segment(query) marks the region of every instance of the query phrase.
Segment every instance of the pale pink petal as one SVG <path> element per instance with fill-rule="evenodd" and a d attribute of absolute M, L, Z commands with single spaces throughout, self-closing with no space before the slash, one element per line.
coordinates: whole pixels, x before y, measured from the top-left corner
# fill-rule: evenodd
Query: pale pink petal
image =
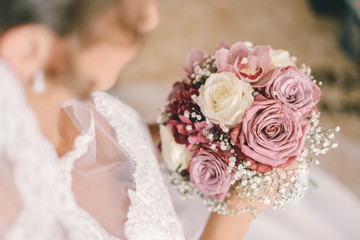
<path fill-rule="evenodd" d="M 184 116 L 183 115 L 179 115 L 180 120 L 184 123 L 187 124 L 192 124 L 191 120 L 190 120 Z"/>
<path fill-rule="evenodd" d="M 189 136 L 188 139 L 189 143 L 193 145 L 197 143 L 198 142 L 197 139 L 198 139 L 197 136 Z"/>
<path fill-rule="evenodd" d="M 257 82 L 252 85 L 255 87 L 262 87 L 267 86 L 266 89 L 267 92 L 269 89 L 270 84 L 281 72 L 281 68 L 279 67 L 277 67 L 268 72 L 261 78 Z M 267 95 L 269 95 L 268 93 Z"/>
<path fill-rule="evenodd" d="M 230 45 L 223 41 L 221 42 L 220 43 L 216 49 L 216 51 L 220 50 L 221 49 L 230 49 Z"/>
<path fill-rule="evenodd" d="M 247 57 L 249 55 L 250 51 L 250 49 L 245 43 L 241 42 L 237 42 L 231 46 L 230 51 L 234 57 L 235 58 L 234 60 L 239 57 L 240 58 Z"/>
<path fill-rule="evenodd" d="M 200 131 L 206 127 L 207 125 L 206 121 L 201 121 L 203 122 L 199 122 L 195 123 L 195 127 L 197 131 Z"/>
<path fill-rule="evenodd" d="M 262 67 L 265 73 L 269 71 L 271 67 L 271 47 L 269 46 L 258 46 L 253 49 L 249 55 L 254 55 L 258 57 L 258 65 Z"/>
<path fill-rule="evenodd" d="M 247 64 L 249 69 L 250 69 L 251 72 L 255 72 L 257 67 L 259 66 L 262 67 L 259 63 L 259 59 L 258 57 L 253 55 L 249 55 L 248 58 L 248 64 Z"/>
<path fill-rule="evenodd" d="M 194 49 L 191 49 L 187 56 L 187 66 L 181 66 L 181 67 L 187 74 L 191 75 L 193 72 L 193 67 L 194 63 L 198 61 L 199 62 L 203 60 L 203 56 L 208 54 L 207 52 L 201 49 L 197 48 L 192 48 Z"/>
<path fill-rule="evenodd" d="M 197 137 L 199 143 L 208 143 L 209 141 L 210 140 L 206 138 L 202 133 L 203 132 L 198 132 Z"/>
<path fill-rule="evenodd" d="M 227 69 L 228 65 L 232 63 L 231 62 L 232 57 L 230 51 L 226 49 L 221 49 L 215 52 L 217 53 L 215 53 L 217 68 L 218 68 L 218 72 L 224 71 L 224 69 Z"/>

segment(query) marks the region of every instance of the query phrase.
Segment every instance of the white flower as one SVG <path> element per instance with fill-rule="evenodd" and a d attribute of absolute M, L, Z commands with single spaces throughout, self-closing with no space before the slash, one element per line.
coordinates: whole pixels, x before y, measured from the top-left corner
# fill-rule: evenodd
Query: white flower
<path fill-rule="evenodd" d="M 237 78 L 234 73 L 228 72 L 214 73 L 207 79 L 204 85 L 199 88 L 199 95 L 197 103 L 200 107 L 203 114 L 214 123 L 219 124 L 223 124 L 233 128 L 241 122 L 244 114 L 247 109 L 250 108 L 254 100 L 252 94 L 253 90 L 251 85 Z"/>
<path fill-rule="evenodd" d="M 280 49 L 276 50 L 272 49 L 271 52 L 272 63 L 274 66 L 275 67 L 282 67 L 295 66 L 295 63 L 296 59 L 292 58 L 289 53 L 288 51 Z"/>
<path fill-rule="evenodd" d="M 187 148 L 186 150 L 186 145 L 184 145 L 176 143 L 174 138 L 169 128 L 165 126 L 161 125 L 160 126 L 160 134 L 162 145 L 162 153 L 164 161 L 165 162 L 168 169 L 173 171 L 178 170 L 178 172 L 182 172 L 181 171 L 186 169 L 189 165 L 191 157 L 190 152 Z"/>

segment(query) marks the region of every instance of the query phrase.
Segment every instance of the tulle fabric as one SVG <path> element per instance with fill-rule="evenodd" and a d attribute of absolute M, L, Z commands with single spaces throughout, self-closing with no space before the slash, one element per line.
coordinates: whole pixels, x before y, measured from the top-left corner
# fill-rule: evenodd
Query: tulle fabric
<path fill-rule="evenodd" d="M 65 165 L 67 161 L 74 161 L 72 175 L 72 189 L 76 199 L 80 206 L 87 210 L 109 233 L 122 239 L 125 239 L 124 230 L 124 225 L 127 219 L 127 213 L 129 208 L 130 202 L 128 195 L 128 189 L 136 191 L 133 176 L 135 168 L 134 162 L 132 162 L 123 149 L 117 142 L 115 133 L 101 114 L 100 115 L 96 109 L 91 99 L 85 102 L 73 101 L 65 104 L 64 109 L 80 133 L 86 135 L 91 136 L 85 140 L 83 149 L 76 148 L 68 153 L 60 159 Z"/>

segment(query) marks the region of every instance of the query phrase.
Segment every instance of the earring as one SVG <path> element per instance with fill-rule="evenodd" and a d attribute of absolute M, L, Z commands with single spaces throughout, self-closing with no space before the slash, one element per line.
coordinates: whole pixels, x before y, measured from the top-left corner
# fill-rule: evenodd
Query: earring
<path fill-rule="evenodd" d="M 44 91 L 46 86 L 45 74 L 43 70 L 39 70 L 34 74 L 32 82 L 33 91 L 36 93 L 40 93 Z"/>

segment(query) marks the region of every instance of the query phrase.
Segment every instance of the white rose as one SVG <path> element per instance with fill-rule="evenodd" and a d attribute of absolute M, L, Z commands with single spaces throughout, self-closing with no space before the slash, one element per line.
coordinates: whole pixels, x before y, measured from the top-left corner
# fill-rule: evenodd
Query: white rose
<path fill-rule="evenodd" d="M 290 55 L 288 51 L 280 49 L 276 50 L 272 49 L 271 51 L 272 63 L 275 67 L 282 67 L 295 66 L 296 58 L 294 57 L 290 57 Z"/>
<path fill-rule="evenodd" d="M 234 73 L 228 72 L 224 72 L 220 73 L 212 74 L 206 81 L 204 85 L 200 87 L 197 103 L 200 107 L 202 112 L 206 118 L 216 124 L 223 124 L 233 128 L 237 125 L 242 122 L 243 116 L 246 110 L 251 107 L 254 100 L 252 94 L 253 90 L 251 85 L 237 78 Z"/>
<path fill-rule="evenodd" d="M 191 156 L 190 152 L 186 147 L 186 145 L 176 143 L 174 138 L 169 128 L 165 126 L 161 125 L 160 126 L 160 135 L 161 139 L 162 153 L 164 161 L 165 162 L 168 169 L 173 171 L 178 170 L 178 172 L 180 172 L 188 167 L 190 163 Z"/>

